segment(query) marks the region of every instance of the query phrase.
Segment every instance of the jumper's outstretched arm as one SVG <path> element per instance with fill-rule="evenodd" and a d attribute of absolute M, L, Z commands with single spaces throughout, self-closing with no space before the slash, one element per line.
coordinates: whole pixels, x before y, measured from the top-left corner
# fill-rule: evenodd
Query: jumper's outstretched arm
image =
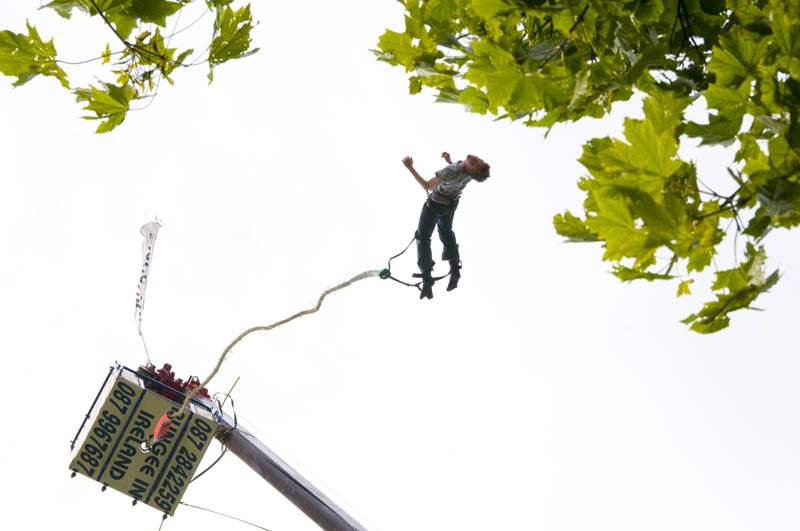
<path fill-rule="evenodd" d="M 415 169 L 413 166 L 413 161 L 412 157 L 408 156 L 404 158 L 403 157 L 402 161 L 404 165 L 409 171 L 415 179 L 423 188 L 426 192 L 431 190 L 439 186 L 439 182 L 438 178 L 434 177 L 429 180 L 425 180 Z"/>

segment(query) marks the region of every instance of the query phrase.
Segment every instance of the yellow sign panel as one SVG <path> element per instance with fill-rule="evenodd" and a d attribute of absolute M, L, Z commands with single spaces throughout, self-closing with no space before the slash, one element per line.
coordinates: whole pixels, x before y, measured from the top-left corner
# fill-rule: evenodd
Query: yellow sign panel
<path fill-rule="evenodd" d="M 167 433 L 161 441 L 151 444 L 148 452 L 142 452 L 141 444 L 149 438 L 157 422 L 166 411 L 177 411 L 178 406 L 171 401 L 137 385 L 124 373 L 114 381 L 109 380 L 98 401 L 101 405 L 90 418 L 89 427 L 73 454 L 71 469 L 168 514 L 172 515 L 218 427 L 212 420 L 191 412 L 185 412 L 171 423 Z"/>

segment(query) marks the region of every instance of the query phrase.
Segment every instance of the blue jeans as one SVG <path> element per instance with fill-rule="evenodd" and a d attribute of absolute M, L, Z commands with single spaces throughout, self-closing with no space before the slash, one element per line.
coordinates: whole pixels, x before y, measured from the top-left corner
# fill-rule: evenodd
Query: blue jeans
<path fill-rule="evenodd" d="M 439 237 L 443 245 L 442 259 L 448 261 L 459 261 L 459 254 L 455 234 L 452 229 L 454 215 L 458 204 L 458 200 L 454 200 L 447 206 L 428 199 L 422 209 L 417 230 L 415 236 L 417 244 L 418 266 L 423 274 L 430 273 L 434 265 L 431 248 L 431 238 L 434 226 L 438 226 Z"/>

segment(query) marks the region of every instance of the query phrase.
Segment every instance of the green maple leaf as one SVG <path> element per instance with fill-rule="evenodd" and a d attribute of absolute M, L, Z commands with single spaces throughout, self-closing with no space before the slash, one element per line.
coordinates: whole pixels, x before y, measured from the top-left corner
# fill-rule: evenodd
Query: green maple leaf
<path fill-rule="evenodd" d="M 564 214 L 558 214 L 554 216 L 553 223 L 558 234 L 566 237 L 568 242 L 594 242 L 599 241 L 598 237 L 591 232 L 583 221 L 573 215 L 569 211 L 565 211 Z"/>
<path fill-rule="evenodd" d="M 422 80 L 420 76 L 414 76 L 409 79 L 409 94 L 415 94 L 421 92 L 422 88 Z"/>
<path fill-rule="evenodd" d="M 695 281 L 689 278 L 689 280 L 683 281 L 679 284 L 677 292 L 677 296 L 679 297 L 683 295 L 691 295 L 690 285 Z"/>
<path fill-rule="evenodd" d="M 585 99 L 589 85 L 589 79 L 591 75 L 591 71 L 587 69 L 578 77 L 574 87 L 572 96 L 568 105 L 568 110 L 572 111 Z"/>
<path fill-rule="evenodd" d="M 574 24 L 577 13 L 574 14 L 564 3 L 557 3 L 551 5 L 552 19 L 554 28 L 565 35 L 569 33 Z M 570 2 L 573 6 L 577 6 L 577 2 Z"/>
<path fill-rule="evenodd" d="M 612 274 L 624 282 L 630 282 L 630 281 L 643 279 L 649 282 L 656 280 L 667 280 L 675 277 L 671 275 L 665 274 L 652 273 L 619 265 L 615 265 Z"/>
<path fill-rule="evenodd" d="M 605 242 L 606 251 L 603 259 L 614 261 L 619 260 L 625 257 L 644 258 L 649 249 L 646 245 L 647 239 L 647 234 L 636 229 L 633 217 L 626 201 L 622 198 L 607 197 L 601 194 L 592 194 L 598 207 L 597 215 L 588 217 L 585 223 L 587 228 Z"/>
<path fill-rule="evenodd" d="M 796 162 L 796 155 L 792 150 L 786 137 L 782 136 L 777 136 L 768 141 L 769 161 L 771 167 L 781 172 L 786 171 L 792 171 Z"/>
<path fill-rule="evenodd" d="M 625 119 L 624 133 L 627 143 L 612 139 L 611 144 L 595 151 L 601 170 L 598 174 L 627 174 L 633 181 L 633 186 L 640 187 L 650 193 L 660 190 L 663 184 L 659 179 L 666 179 L 681 168 L 682 162 L 673 158 L 678 152 L 678 144 L 674 132 L 681 119 L 683 111 L 689 99 L 661 93 L 663 91 L 653 90 L 651 96 L 644 101 L 646 120 Z"/>
<path fill-rule="evenodd" d="M 777 135 L 777 134 L 781 134 L 782 127 L 781 124 L 770 116 L 764 115 L 758 115 L 754 118 L 757 120 L 773 133 Z"/>
<path fill-rule="evenodd" d="M 593 177 L 603 176 L 606 170 L 600 158 L 600 154 L 613 146 L 613 140 L 607 136 L 602 138 L 594 138 L 588 141 L 582 148 L 583 151 L 582 155 L 578 160 L 590 173 Z"/>
<path fill-rule="evenodd" d="M 754 40 L 735 33 L 720 37 L 720 47 L 715 46 L 708 66 L 709 70 L 717 75 L 717 83 L 724 86 L 739 86 L 749 75 L 757 75 L 756 66 L 763 58 L 770 44 L 770 40 L 766 38 Z"/>
<path fill-rule="evenodd" d="M 142 23 L 153 23 L 163 27 L 167 24 L 165 20 L 183 7 L 183 3 L 169 0 L 97 0 L 93 5 L 87 0 L 76 1 L 64 0 L 56 0 L 44 7 L 51 7 L 58 10 L 60 14 L 64 11 L 70 11 L 74 7 L 82 8 L 92 14 L 96 14 L 95 6 L 101 11 L 106 19 L 114 25 L 117 32 L 124 38 L 128 38 L 133 29 L 137 27 Z"/>
<path fill-rule="evenodd" d="M 434 21 L 445 22 L 456 16 L 459 8 L 458 2 L 455 0 L 429 0 L 426 5 L 427 12 Z"/>
<path fill-rule="evenodd" d="M 422 50 L 412 44 L 412 37 L 407 33 L 399 33 L 391 30 L 387 30 L 379 39 L 379 47 L 384 53 L 377 52 L 378 58 L 391 64 L 399 64 L 405 66 L 407 72 L 411 70 L 415 67 L 417 61 L 423 54 Z"/>
<path fill-rule="evenodd" d="M 789 14 L 777 8 L 773 13 L 773 18 L 772 27 L 774 31 L 775 38 L 775 42 L 779 45 L 781 50 L 784 54 L 794 58 L 800 58 L 800 28 L 796 17 L 794 21 Z"/>
<path fill-rule="evenodd" d="M 757 248 L 748 242 L 746 253 L 747 261 L 739 266 L 732 269 L 717 272 L 715 281 L 712 286 L 712 290 L 725 292 L 717 294 L 717 300 L 706 303 L 701 311 L 686 318 L 682 322 L 686 324 L 691 324 L 691 329 L 701 333 L 713 333 L 729 326 L 729 314 L 734 311 L 745 309 L 753 309 L 752 304 L 759 295 L 766 292 L 777 283 L 780 277 L 778 269 L 767 277 L 764 271 L 764 265 L 766 257 L 763 247 Z"/>
<path fill-rule="evenodd" d="M 742 135 L 742 145 L 736 156 L 737 161 L 745 160 L 745 165 L 742 169 L 742 172 L 748 175 L 753 176 L 761 172 L 771 172 L 771 168 L 768 156 L 762 151 L 755 138 L 750 135 Z"/>
<path fill-rule="evenodd" d="M 748 286 L 749 279 L 745 272 L 739 268 L 732 268 L 734 269 L 719 271 L 715 273 L 715 280 L 712 286 L 713 290 L 718 291 L 726 289 L 732 292 L 740 291 Z"/>
<path fill-rule="evenodd" d="M 471 112 L 475 112 L 480 114 L 484 114 L 488 111 L 489 107 L 488 99 L 485 94 L 478 89 L 472 86 L 469 86 L 460 93 L 458 101 L 466 106 Z"/>
<path fill-rule="evenodd" d="M 213 73 L 214 67 L 229 60 L 247 57 L 257 52 L 258 48 L 250 49 L 251 40 L 250 32 L 253 28 L 253 23 L 250 11 L 250 4 L 235 11 L 229 7 L 225 7 L 217 13 L 214 29 L 215 36 L 211 43 L 208 59 L 210 69 L 208 75 L 209 83 L 213 82 Z"/>
<path fill-rule="evenodd" d="M 557 53 L 556 49 L 551 42 L 544 42 L 536 45 L 532 48 L 527 51 L 527 54 L 529 58 L 535 61 L 541 61 L 549 59 L 556 53 Z"/>
<path fill-rule="evenodd" d="M 773 179 L 765 185 L 758 188 L 757 194 L 759 209 L 748 227 L 747 233 L 761 238 L 774 226 L 790 228 L 800 224 L 800 183 L 777 179 Z"/>
<path fill-rule="evenodd" d="M 719 84 L 712 84 L 704 94 L 708 108 L 717 109 L 726 113 L 737 113 L 748 103 L 751 89 L 750 85 L 744 84 L 735 89 L 725 87 Z"/>
<path fill-rule="evenodd" d="M 702 139 L 699 145 L 721 145 L 726 147 L 731 145 L 736 141 L 736 137 L 741 127 L 742 121 L 742 115 L 732 119 L 725 115 L 720 116 L 708 114 L 709 124 L 700 124 L 693 122 L 689 122 L 685 132 L 690 137 L 698 137 Z"/>
<path fill-rule="evenodd" d="M 95 116 L 85 116 L 84 119 L 91 120 L 102 120 L 98 126 L 96 132 L 103 133 L 111 131 L 123 122 L 129 109 L 130 100 L 136 99 L 136 91 L 129 85 L 117 85 L 101 82 L 102 89 L 92 86 L 88 88 L 80 88 L 73 91 L 77 101 L 87 103 L 83 110 L 93 112 Z"/>
<path fill-rule="evenodd" d="M 46 43 L 42 41 L 35 27 L 27 23 L 28 35 L 19 34 L 9 31 L 0 31 L 0 73 L 18 78 L 13 84 L 14 88 L 22 85 L 39 75 L 56 77 L 64 88 L 70 89 L 66 73 L 56 64 L 56 51 L 52 39 Z"/>
<path fill-rule="evenodd" d="M 460 92 L 453 87 L 449 86 L 445 86 L 439 90 L 436 100 L 437 102 L 454 103 L 459 103 L 460 99 Z"/>
<path fill-rule="evenodd" d="M 486 93 L 489 101 L 490 107 L 495 109 L 505 105 L 510 101 L 512 96 L 518 89 L 523 80 L 523 75 L 513 64 L 505 67 L 496 69 L 486 74 Z"/>
<path fill-rule="evenodd" d="M 542 109 L 548 110 L 554 107 L 561 106 L 567 103 L 567 97 L 563 90 L 556 84 L 539 76 L 528 74 L 521 78 L 515 88 L 508 105 L 525 112 Z"/>
<path fill-rule="evenodd" d="M 689 248 L 687 270 L 690 271 L 701 271 L 711 264 L 713 257 L 716 253 L 716 247 L 722 240 L 725 233 L 719 227 L 719 220 L 718 216 L 707 216 L 692 224 L 694 233 L 694 237 Z M 717 202 L 709 202 L 703 204 L 703 208 L 700 212 L 701 215 L 707 215 L 720 209 Z"/>
<path fill-rule="evenodd" d="M 700 246 L 692 247 L 688 254 L 688 258 L 687 271 L 702 271 L 712 263 L 713 256 L 716 254 L 716 250 L 712 248 Z"/>
<path fill-rule="evenodd" d="M 653 23 L 657 22 L 664 11 L 664 5 L 662 0 L 651 0 L 649 1 L 636 3 L 637 7 L 634 15 L 639 22 L 644 23 Z"/>
<path fill-rule="evenodd" d="M 724 294 L 717 294 L 717 300 L 706 303 L 701 311 L 688 317 L 680 322 L 691 324 L 690 329 L 700 333 L 714 333 L 729 326 L 730 321 L 729 314 L 734 311 L 745 309 L 755 309 L 750 306 L 759 295 L 766 292 L 777 283 L 780 278 L 779 273 L 776 269 L 770 276 L 765 278 L 763 283 L 756 284 L 752 283 L 746 284 L 741 289 Z"/>
<path fill-rule="evenodd" d="M 82 0 L 53 0 L 53 1 L 40 7 L 39 9 L 51 8 L 64 18 L 69 19 L 71 16 L 73 9 L 78 9 L 87 13 L 90 11 Z"/>
<path fill-rule="evenodd" d="M 681 162 L 672 158 L 677 154 L 678 145 L 673 135 L 667 132 L 657 133 L 652 123 L 645 121 L 625 119 L 625 136 L 629 144 L 614 140 L 612 146 L 598 154 L 605 170 L 612 172 L 629 172 L 665 178 L 669 176 L 680 168 Z"/>
<path fill-rule="evenodd" d="M 655 201 L 651 195 L 647 194 L 638 194 L 637 198 L 633 203 L 635 215 L 643 220 L 643 230 L 646 230 L 652 236 L 666 243 L 676 236 L 680 234 L 680 229 L 677 220 L 671 212 L 667 210 L 664 205 Z"/>
<path fill-rule="evenodd" d="M 651 88 L 648 92 L 648 96 L 643 103 L 643 109 L 645 113 L 646 121 L 650 123 L 657 134 L 667 133 L 672 134 L 677 126 L 682 122 L 684 110 L 691 103 L 691 99 L 672 91 L 663 90 L 655 88 Z"/>
<path fill-rule="evenodd" d="M 176 2 L 165 0 L 133 0 L 130 5 L 129 14 L 137 18 L 146 23 L 154 23 L 163 27 L 166 25 L 166 18 L 172 15 L 182 8 L 183 4 Z"/>
<path fill-rule="evenodd" d="M 513 55 L 501 47 L 490 42 L 482 41 L 474 43 L 475 59 L 470 69 L 465 73 L 465 78 L 479 87 L 484 87 L 486 92 L 490 111 L 496 113 L 497 108 L 507 104 L 522 82 L 524 75 L 515 62 Z"/>
<path fill-rule="evenodd" d="M 469 4 L 473 11 L 479 16 L 485 19 L 489 19 L 492 18 L 501 12 L 510 10 L 511 6 L 503 0 L 470 0 Z"/>

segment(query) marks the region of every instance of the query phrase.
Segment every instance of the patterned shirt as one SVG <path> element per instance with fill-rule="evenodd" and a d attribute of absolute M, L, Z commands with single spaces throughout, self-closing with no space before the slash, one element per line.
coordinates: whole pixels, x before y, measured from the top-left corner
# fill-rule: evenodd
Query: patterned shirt
<path fill-rule="evenodd" d="M 465 187 L 472 179 L 470 175 L 464 170 L 454 163 L 436 172 L 436 176 L 439 181 L 439 186 L 432 191 L 430 195 L 431 200 L 443 204 L 449 204 L 460 197 L 462 191 Z"/>

